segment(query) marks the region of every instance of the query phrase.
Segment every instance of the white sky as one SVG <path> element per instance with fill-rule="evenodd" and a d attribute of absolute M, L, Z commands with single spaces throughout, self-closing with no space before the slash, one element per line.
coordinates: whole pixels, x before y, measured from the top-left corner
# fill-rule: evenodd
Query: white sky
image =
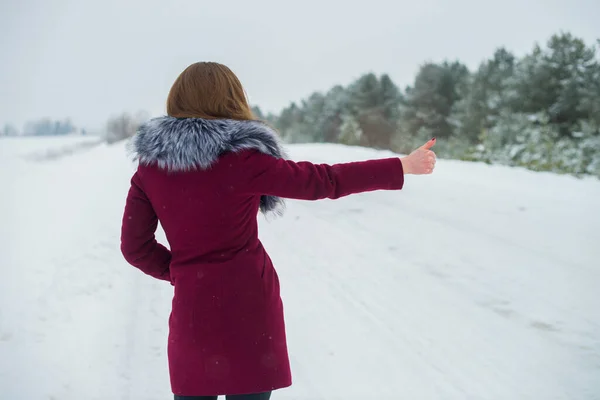
<path fill-rule="evenodd" d="M 600 1 L 596 0 L 411 0 L 349 0 L 343 1 L 315 0 L 291 1 L 279 0 L 208 1 L 200 0 L 0 0 L 0 124 L 11 121 L 20 129 L 25 120 L 47 116 L 55 118 L 71 117 L 76 125 L 98 129 L 111 114 L 144 109 L 155 115 L 163 114 L 168 89 L 178 74 L 190 63 L 198 61 L 217 61 L 229 65 L 243 82 L 252 102 L 265 110 L 275 111 L 318 90 L 326 90 L 336 84 L 346 84 L 366 72 L 387 73 L 401 86 L 411 83 L 420 64 L 426 61 L 440 61 L 445 58 L 458 59 L 472 68 L 491 55 L 496 47 L 504 46 L 519 55 L 529 51 L 535 42 L 543 43 L 554 33 L 567 30 L 591 44 L 600 36 Z"/>

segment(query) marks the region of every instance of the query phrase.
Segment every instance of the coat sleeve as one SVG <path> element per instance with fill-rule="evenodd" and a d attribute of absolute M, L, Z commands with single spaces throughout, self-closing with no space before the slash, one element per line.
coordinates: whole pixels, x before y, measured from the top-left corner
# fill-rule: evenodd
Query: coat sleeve
<path fill-rule="evenodd" d="M 335 199 L 357 193 L 379 190 L 401 190 L 404 182 L 404 173 L 402 164 L 399 158 L 390 158 L 330 165 L 326 164 L 315 164 L 306 161 L 296 162 L 277 158 L 255 151 L 245 153 L 242 163 L 246 178 L 242 184 L 247 192 L 255 194 L 270 195 L 294 199 L 304 200 Z"/>
<path fill-rule="evenodd" d="M 171 257 L 170 251 L 155 240 L 155 234 L 158 224 L 158 218 L 148 198 L 141 188 L 139 177 L 136 172 L 131 180 L 131 186 L 127 198 L 122 222 L 121 239 L 121 251 L 126 261 L 146 274 L 161 280 L 171 281 L 169 268 Z"/>

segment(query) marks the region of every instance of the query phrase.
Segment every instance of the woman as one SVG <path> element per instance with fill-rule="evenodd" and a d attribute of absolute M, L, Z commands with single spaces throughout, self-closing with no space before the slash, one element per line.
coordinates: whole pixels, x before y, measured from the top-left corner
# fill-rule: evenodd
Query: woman
<path fill-rule="evenodd" d="M 170 282 L 175 287 L 169 324 L 168 357 L 172 390 L 176 399 L 216 399 L 218 395 L 228 395 L 227 399 L 268 400 L 273 390 L 290 386 L 291 378 L 278 277 L 271 261 L 257 236 L 257 213 L 283 213 L 283 198 L 307 200 L 334 199 L 356 193 L 378 190 L 401 190 L 405 174 L 430 174 L 435 166 L 435 154 L 430 150 L 435 138 L 405 158 L 391 158 L 333 165 L 287 161 L 277 134 L 267 125 L 254 119 L 239 80 L 227 67 L 216 63 L 196 63 L 184 70 L 171 88 L 167 103 L 167 116 L 154 119 L 141 126 L 131 144 L 139 165 L 131 181 L 122 223 L 121 251 L 128 262 L 150 276 Z M 155 232 L 159 220 L 170 245 L 170 250 L 155 241 Z"/>

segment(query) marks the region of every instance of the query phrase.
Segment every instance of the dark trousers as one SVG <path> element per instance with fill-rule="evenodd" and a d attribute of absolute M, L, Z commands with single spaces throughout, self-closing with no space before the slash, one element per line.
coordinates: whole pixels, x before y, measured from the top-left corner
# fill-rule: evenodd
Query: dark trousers
<path fill-rule="evenodd" d="M 231 395 L 227 395 L 225 400 L 269 400 L 271 396 L 271 392 L 267 392 L 263 393 L 255 394 Z M 219 396 L 181 396 L 175 395 L 174 398 L 176 400 L 217 400 Z"/>

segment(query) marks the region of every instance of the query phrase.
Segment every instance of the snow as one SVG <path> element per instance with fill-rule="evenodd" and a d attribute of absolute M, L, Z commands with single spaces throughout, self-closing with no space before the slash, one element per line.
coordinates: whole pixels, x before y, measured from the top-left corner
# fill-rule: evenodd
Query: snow
<path fill-rule="evenodd" d="M 280 274 L 295 385 L 275 393 L 273 399 L 558 399 L 580 400 L 600 399 L 600 314 L 599 181 L 498 166 L 439 160 L 434 176 L 408 177 L 404 191 L 361 194 L 334 201 L 306 202 L 289 201 L 285 218 L 260 222 L 261 237 Z M 26 156 L 52 149 L 77 146 L 77 138 L 64 143 L 21 139 L 0 140 L 0 180 L 4 191 L 0 205 L 0 398 L 69 400 L 82 399 L 171 399 L 166 361 L 166 338 L 172 288 L 167 282 L 153 280 L 126 264 L 119 253 L 120 220 L 133 165 L 127 160 L 124 145 L 101 145 L 41 160 Z M 320 162 L 338 162 L 390 156 L 388 152 L 323 144 L 290 146 L 292 157 Z"/>
<path fill-rule="evenodd" d="M 68 135 L 63 135 L 59 136 L 45 136 L 13 137 L 0 137 L 0 156 L 3 160 L 6 157 L 20 157 L 31 158 L 36 154 L 40 155 L 63 149 L 75 148 L 84 144 L 97 143 L 102 139 L 98 136 Z"/>

